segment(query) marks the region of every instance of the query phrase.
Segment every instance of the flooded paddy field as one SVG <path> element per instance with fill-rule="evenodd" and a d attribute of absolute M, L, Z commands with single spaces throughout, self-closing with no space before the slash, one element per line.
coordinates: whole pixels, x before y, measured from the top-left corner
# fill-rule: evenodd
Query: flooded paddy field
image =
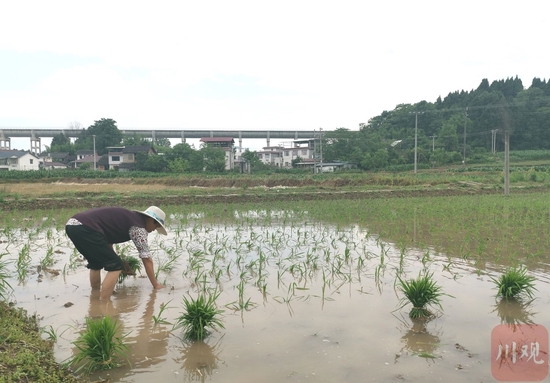
<path fill-rule="evenodd" d="M 109 379 L 113 382 L 149 382 L 153 379 L 165 382 L 304 382 L 436 382 L 495 381 L 492 374 L 491 334 L 496 325 L 534 323 L 550 327 L 550 296 L 548 256 L 550 212 L 545 194 L 524 197 L 482 196 L 374 200 L 316 201 L 281 203 L 268 207 L 249 204 L 166 206 L 168 236 L 149 234 L 158 278 L 166 287 L 155 292 L 143 272 L 118 284 L 111 305 L 101 305 L 89 287 L 88 269 L 64 233 L 64 223 L 76 210 L 18 212 L 4 218 L 4 228 L 0 235 L 0 253 L 12 278 L 7 279 L 14 290 L 10 300 L 40 318 L 44 338 L 55 340 L 55 358 L 61 363 L 76 352 L 74 344 L 88 317 L 112 316 L 120 322 L 130 351 L 123 367 L 94 373 L 87 380 Z M 219 292 L 216 304 L 223 311 L 224 328 L 211 333 L 203 342 L 184 341 L 181 329 L 172 328 L 183 311 L 183 298 Z M 400 307 L 403 296 L 396 281 L 416 277 L 422 272 L 431 272 L 445 294 L 433 320 L 415 323 L 407 316 L 411 306 Z M 491 277 L 498 277 L 506 268 L 523 264 L 536 279 L 534 300 L 508 303 L 495 299 L 496 289 Z M 138 255 L 132 243 L 118 245 L 119 254 Z"/>

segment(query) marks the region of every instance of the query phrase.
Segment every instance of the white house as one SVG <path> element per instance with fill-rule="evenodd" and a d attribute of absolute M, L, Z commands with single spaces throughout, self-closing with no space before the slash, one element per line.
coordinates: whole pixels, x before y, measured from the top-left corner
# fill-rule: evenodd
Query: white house
<path fill-rule="evenodd" d="M 123 162 L 123 152 L 124 146 L 119 146 L 121 147 L 108 147 L 108 169 L 117 169 Z"/>
<path fill-rule="evenodd" d="M 314 159 L 315 147 L 315 139 L 313 138 L 308 139 L 294 140 L 291 148 L 283 148 L 283 161 L 285 167 L 292 167 L 292 161 L 299 157 L 305 162 L 310 159 Z"/>
<path fill-rule="evenodd" d="M 40 159 L 36 155 L 31 153 L 27 151 L 13 150 L 0 150 L 0 171 L 23 170 L 40 170 Z"/>
<path fill-rule="evenodd" d="M 284 167 L 283 160 L 283 147 L 279 146 L 270 146 L 268 147 L 263 147 L 263 150 L 255 152 L 259 159 L 265 164 L 270 165 L 276 167 Z"/>
<path fill-rule="evenodd" d="M 314 161 L 315 147 L 315 138 L 292 141 L 289 147 L 287 142 L 281 146 L 275 146 L 263 147 L 261 151 L 257 151 L 256 153 L 259 159 L 265 164 L 278 167 L 291 168 L 292 166 L 292 161 L 299 157 L 303 162 Z"/>

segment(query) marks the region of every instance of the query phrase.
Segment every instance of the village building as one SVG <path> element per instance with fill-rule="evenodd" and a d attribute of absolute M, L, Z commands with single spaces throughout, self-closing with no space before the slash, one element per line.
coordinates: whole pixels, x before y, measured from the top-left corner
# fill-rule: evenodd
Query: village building
<path fill-rule="evenodd" d="M 13 150 L 0 150 L 0 171 L 25 170 L 23 171 L 34 170 L 39 170 L 41 161 L 39 157 L 34 154 L 27 151 Z"/>

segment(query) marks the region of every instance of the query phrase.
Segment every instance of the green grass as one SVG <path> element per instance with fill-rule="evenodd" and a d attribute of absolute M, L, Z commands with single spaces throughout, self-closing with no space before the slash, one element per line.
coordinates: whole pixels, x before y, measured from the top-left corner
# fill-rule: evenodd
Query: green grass
<path fill-rule="evenodd" d="M 77 383 L 76 378 L 56 363 L 53 351 L 53 342 L 42 339 L 36 316 L 28 316 L 24 310 L 10 306 L 5 301 L 0 301 L 0 382 L 25 382 L 48 383 Z"/>
<path fill-rule="evenodd" d="M 118 367 L 121 363 L 118 357 L 125 358 L 129 349 L 124 343 L 124 339 L 127 335 L 120 335 L 120 329 L 121 325 L 115 320 L 108 316 L 101 318 L 86 318 L 86 329 L 74 343 L 73 343 L 77 349 L 77 353 L 66 362 L 65 366 L 76 366 L 75 374 L 83 371 L 88 374 L 95 370 L 106 370 Z"/>
<path fill-rule="evenodd" d="M 214 330 L 217 328 L 224 328 L 223 324 L 220 318 L 219 318 L 223 311 L 217 308 L 215 302 L 220 293 L 215 293 L 206 297 L 203 293 L 196 299 L 183 297 L 183 303 L 185 311 L 178 319 L 175 328 L 183 328 L 184 337 L 189 340 L 202 340 L 207 337 L 210 333 L 208 329 Z"/>
<path fill-rule="evenodd" d="M 440 297 L 447 294 L 443 293 L 441 288 L 433 278 L 433 274 L 426 274 L 422 275 L 421 272 L 418 277 L 415 279 L 404 280 L 398 277 L 398 288 L 404 295 L 404 297 L 400 299 L 400 305 L 399 309 L 411 304 L 413 307 L 409 313 L 409 317 L 412 319 L 428 319 L 434 315 L 429 309 L 430 306 L 442 309 Z"/>
<path fill-rule="evenodd" d="M 496 286 L 497 290 L 497 296 L 505 299 L 526 297 L 533 298 L 533 295 L 536 290 L 534 283 L 536 278 L 527 274 L 527 269 L 524 267 L 512 267 L 514 268 L 509 268 L 498 278 L 491 277 L 491 279 Z"/>

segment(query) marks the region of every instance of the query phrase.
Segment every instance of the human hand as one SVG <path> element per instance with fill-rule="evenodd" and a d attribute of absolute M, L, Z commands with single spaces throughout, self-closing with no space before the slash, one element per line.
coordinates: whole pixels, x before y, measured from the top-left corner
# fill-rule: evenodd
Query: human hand
<path fill-rule="evenodd" d="M 165 286 L 161 284 L 158 284 L 154 286 L 154 289 L 161 289 L 165 287 Z"/>

